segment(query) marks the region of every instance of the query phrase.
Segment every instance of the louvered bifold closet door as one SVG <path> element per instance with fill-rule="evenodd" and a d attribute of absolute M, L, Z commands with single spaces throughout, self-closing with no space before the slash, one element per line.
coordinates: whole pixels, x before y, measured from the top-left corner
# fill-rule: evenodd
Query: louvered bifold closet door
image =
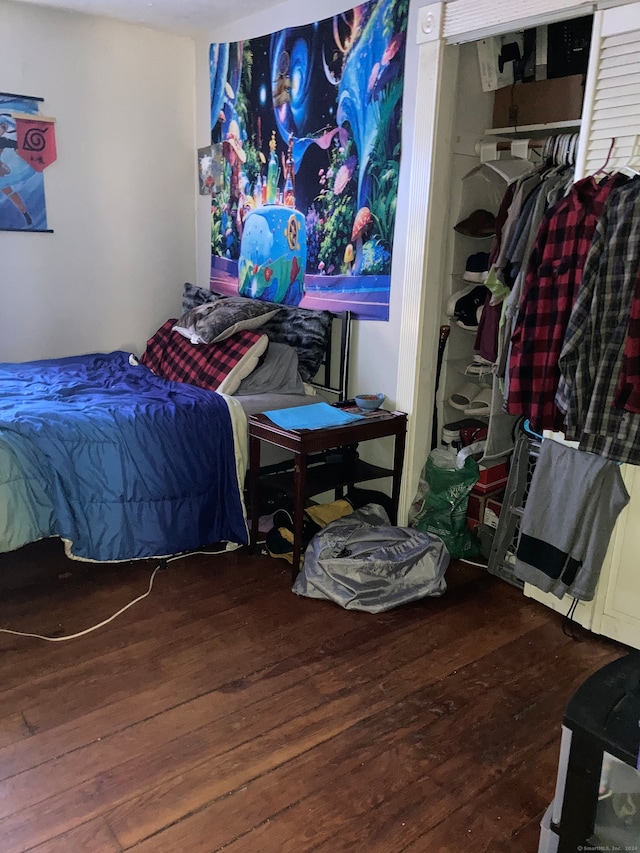
<path fill-rule="evenodd" d="M 640 2 L 596 13 L 582 127 L 582 150 L 578 157 L 579 172 L 584 175 L 592 174 L 604 165 L 611 149 L 607 170 L 633 164 L 640 172 Z"/>
<path fill-rule="evenodd" d="M 461 43 L 467 41 L 475 41 L 490 35 L 502 34 L 563 20 L 592 14 L 594 7 L 594 0 L 516 0 L 462 0 L 448 0 L 444 5 L 442 35 L 448 43 Z"/>

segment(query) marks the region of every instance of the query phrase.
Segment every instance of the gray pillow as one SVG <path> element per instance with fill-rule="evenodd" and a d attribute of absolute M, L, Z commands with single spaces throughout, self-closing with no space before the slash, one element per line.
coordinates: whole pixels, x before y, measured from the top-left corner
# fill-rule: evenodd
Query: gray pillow
<path fill-rule="evenodd" d="M 304 382 L 311 381 L 315 376 L 323 359 L 333 318 L 331 312 L 322 310 L 317 311 L 253 300 L 248 300 L 268 307 L 268 310 L 279 309 L 275 315 L 267 320 L 260 330 L 268 335 L 271 342 L 287 344 L 295 349 L 298 354 L 298 370 Z M 201 305 L 238 297 L 226 297 L 186 282 L 183 293 L 183 312 Z"/>
<path fill-rule="evenodd" d="M 221 295 L 189 283 L 185 283 L 183 288 L 182 309 L 183 314 L 190 310 L 206 303 L 214 302 L 225 298 Z"/>
<path fill-rule="evenodd" d="M 279 306 L 243 297 L 231 297 L 202 305 L 185 312 L 173 328 L 195 343 L 203 343 L 207 344 L 222 341 L 230 337 L 235 333 L 247 329 L 257 329 L 278 312 Z"/>
<path fill-rule="evenodd" d="M 289 394 L 304 394 L 304 385 L 298 371 L 298 357 L 296 351 L 287 345 L 270 342 L 262 364 L 255 369 L 250 375 L 243 379 L 234 396 L 253 395 L 270 393 Z"/>
<path fill-rule="evenodd" d="M 298 370 L 304 382 L 309 382 L 314 378 L 323 359 L 333 318 L 330 311 L 317 311 L 288 306 L 281 306 L 280 311 L 261 328 L 262 332 L 268 335 L 270 342 L 284 343 L 294 348 L 298 354 Z"/>

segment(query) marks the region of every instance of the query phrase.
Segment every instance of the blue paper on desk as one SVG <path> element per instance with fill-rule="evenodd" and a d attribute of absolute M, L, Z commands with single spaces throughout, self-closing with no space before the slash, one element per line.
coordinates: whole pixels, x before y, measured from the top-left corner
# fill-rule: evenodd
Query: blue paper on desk
<path fill-rule="evenodd" d="M 282 428 L 291 430 L 314 429 L 344 425 L 354 421 L 361 420 L 361 416 L 345 412 L 325 402 L 320 403 L 269 411 L 264 414 L 277 425 Z"/>

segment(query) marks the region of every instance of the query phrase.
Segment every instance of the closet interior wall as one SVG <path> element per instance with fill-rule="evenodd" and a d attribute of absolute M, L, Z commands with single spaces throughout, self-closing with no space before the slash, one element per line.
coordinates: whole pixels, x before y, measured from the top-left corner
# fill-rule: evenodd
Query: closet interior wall
<path fill-rule="evenodd" d="M 491 239 L 477 239 L 461 235 L 453 230 L 461 211 L 467 211 L 468 201 L 463 196 L 463 178 L 480 162 L 475 146 L 491 125 L 493 105 L 493 92 L 483 92 L 479 72 L 477 48 L 475 43 L 467 43 L 457 46 L 449 46 L 447 50 L 457 51 L 459 66 L 455 117 L 452 144 L 450 195 L 446 202 L 448 214 L 448 236 L 446 269 L 450 271 L 444 286 L 441 323 L 450 325 L 451 331 L 448 342 L 439 393 L 439 416 L 440 434 L 443 425 L 465 417 L 462 412 L 451 407 L 448 402 L 453 392 L 463 386 L 468 379 L 460 371 L 460 365 L 466 360 L 471 361 L 475 334 L 458 326 L 453 318 L 446 316 L 446 306 L 450 296 L 466 284 L 462 279 L 468 256 L 479 251 L 489 252 Z"/>

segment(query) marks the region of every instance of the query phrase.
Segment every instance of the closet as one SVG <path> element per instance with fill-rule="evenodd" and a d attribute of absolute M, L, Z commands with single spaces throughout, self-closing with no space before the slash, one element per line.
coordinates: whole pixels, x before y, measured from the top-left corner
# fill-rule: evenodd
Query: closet
<path fill-rule="evenodd" d="M 580 131 L 575 159 L 575 180 L 593 173 L 605 164 L 613 171 L 633 162 L 640 171 L 640 3 L 608 4 L 606 9 L 582 2 L 513 4 L 492 0 L 480 7 L 468 0 L 454 0 L 446 4 L 435 4 L 419 9 L 418 25 L 423 57 L 433 81 L 424 78 L 425 95 L 439 103 L 432 124 L 433 138 L 428 152 L 430 159 L 430 202 L 442 209 L 446 194 L 447 214 L 442 222 L 433 217 L 428 219 L 420 332 L 433 337 L 437 320 L 452 326 L 438 398 L 440 425 L 460 417 L 460 410 L 451 406 L 452 395 L 468 378 L 461 374 L 474 352 L 474 335 L 447 316 L 452 294 L 468 284 L 463 277 L 469 257 L 475 252 L 489 251 L 479 238 L 471 238 L 454 230 L 456 225 L 469 214 L 470 199 L 465 198 L 465 177 L 481 164 L 478 143 L 492 141 L 493 93 L 483 91 L 478 68 L 477 37 L 595 13 L 581 121 L 564 122 L 561 126 L 500 131 L 501 141 L 528 137 L 539 139 L 551 133 Z M 640 477 L 635 466 L 622 465 L 622 474 L 631 499 L 615 526 L 593 601 L 579 603 L 572 618 L 587 628 L 640 649 L 640 576 L 635 557 L 640 549 Z M 523 593 L 564 614 L 572 601 L 546 594 L 526 584 Z M 439 290 L 440 313 L 436 319 L 427 317 Z M 425 364 L 433 353 L 426 347 L 421 358 Z M 490 380 L 472 378 L 479 386 Z M 458 83 L 452 91 L 452 73 Z"/>

